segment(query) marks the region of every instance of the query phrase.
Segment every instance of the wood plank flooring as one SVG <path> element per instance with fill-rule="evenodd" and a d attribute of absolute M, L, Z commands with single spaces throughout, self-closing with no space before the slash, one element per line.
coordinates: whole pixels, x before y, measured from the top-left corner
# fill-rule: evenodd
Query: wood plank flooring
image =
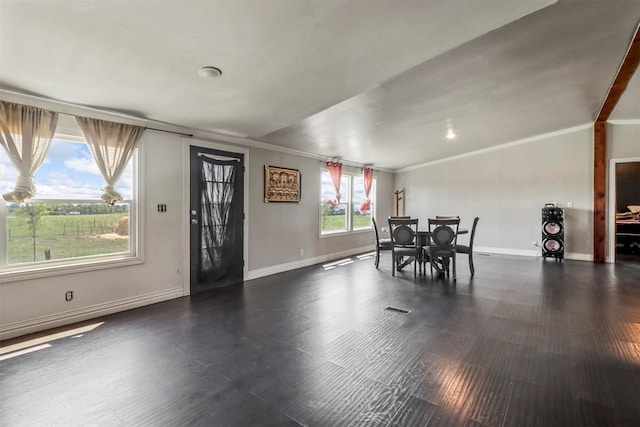
<path fill-rule="evenodd" d="M 157 304 L 103 318 L 95 329 L 56 339 L 45 348 L 0 361 L 0 426 L 187 426 L 599 426 L 640 426 L 640 263 L 610 265 L 501 256 L 476 256 L 476 276 L 470 279 L 465 257 L 460 258 L 457 283 L 424 275 L 414 279 L 412 267 L 391 277 L 389 253 L 383 253 L 378 271 L 373 267 L 373 258 L 351 257 L 352 262 L 326 269 L 319 265 L 258 279 L 239 286 Z"/>

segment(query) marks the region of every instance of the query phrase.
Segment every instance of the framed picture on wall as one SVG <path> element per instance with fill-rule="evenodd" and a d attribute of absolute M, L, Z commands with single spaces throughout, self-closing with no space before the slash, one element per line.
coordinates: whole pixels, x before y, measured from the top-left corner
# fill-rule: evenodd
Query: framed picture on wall
<path fill-rule="evenodd" d="M 265 172 L 264 183 L 265 181 L 264 192 L 265 202 L 299 202 L 301 198 L 301 174 L 299 170 L 265 165 Z"/>

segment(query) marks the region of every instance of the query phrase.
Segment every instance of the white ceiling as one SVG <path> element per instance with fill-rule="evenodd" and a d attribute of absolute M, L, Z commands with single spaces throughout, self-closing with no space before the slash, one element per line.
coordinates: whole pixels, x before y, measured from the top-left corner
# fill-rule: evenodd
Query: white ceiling
<path fill-rule="evenodd" d="M 0 89 L 97 108 L 191 128 L 233 135 L 320 155 L 390 169 L 401 168 L 583 124 L 594 120 L 640 20 L 640 0 L 495 0 L 364 1 L 360 0 L 110 1 L 0 1 Z M 640 119 L 640 95 L 640 84 L 636 75 L 613 117 Z M 224 74 L 216 80 L 202 80 L 196 71 L 204 65 L 218 66 Z M 449 125 L 459 136 L 452 142 L 444 138 Z"/>

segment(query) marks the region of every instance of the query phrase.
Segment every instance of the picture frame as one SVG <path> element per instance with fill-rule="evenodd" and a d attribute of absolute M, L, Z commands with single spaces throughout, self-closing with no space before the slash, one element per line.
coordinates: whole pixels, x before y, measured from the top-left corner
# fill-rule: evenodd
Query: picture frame
<path fill-rule="evenodd" d="M 265 203 L 277 202 L 298 203 L 301 199 L 301 172 L 296 169 L 265 165 L 264 186 L 264 197 Z"/>

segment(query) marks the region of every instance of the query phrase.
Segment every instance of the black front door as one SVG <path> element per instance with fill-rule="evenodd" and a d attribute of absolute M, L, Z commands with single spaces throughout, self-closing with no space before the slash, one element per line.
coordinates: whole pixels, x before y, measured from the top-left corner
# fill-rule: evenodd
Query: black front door
<path fill-rule="evenodd" d="M 244 197 L 243 193 L 244 183 L 244 154 L 235 153 L 192 146 L 190 150 L 190 244 L 190 290 L 192 294 L 215 288 L 243 282 L 243 245 Z"/>

